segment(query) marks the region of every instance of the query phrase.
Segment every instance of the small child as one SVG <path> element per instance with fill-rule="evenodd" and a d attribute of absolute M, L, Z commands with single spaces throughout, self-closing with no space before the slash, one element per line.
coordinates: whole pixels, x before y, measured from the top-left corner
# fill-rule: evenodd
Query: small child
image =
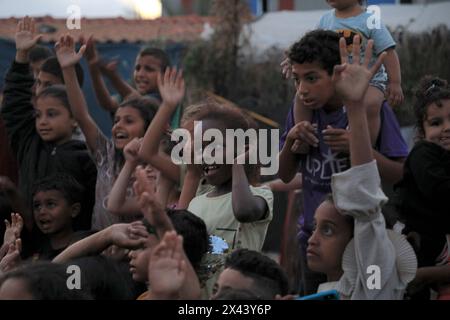
<path fill-rule="evenodd" d="M 429 288 L 432 287 L 439 292 L 440 296 L 446 295 L 448 300 L 450 289 L 450 255 L 449 251 L 450 243 L 450 203 L 448 199 L 450 192 L 450 87 L 445 80 L 435 77 L 429 76 L 422 78 L 416 91 L 416 100 L 415 104 L 416 124 L 420 140 L 416 143 L 405 164 L 405 173 L 403 179 L 396 187 L 400 217 L 405 226 L 404 234 L 416 233 L 418 237 L 418 256 L 419 268 L 417 277 L 412 285 L 410 293 L 415 296 L 421 291 L 427 299 L 429 295 Z"/>
<path fill-rule="evenodd" d="M 89 114 L 85 99 L 76 78 L 75 66 L 82 57 L 87 46 L 83 45 L 77 54 L 74 49 L 74 39 L 66 34 L 56 45 L 56 54 L 61 66 L 66 84 L 71 109 L 86 139 L 86 144 L 97 166 L 98 171 L 96 187 L 96 196 L 92 224 L 92 229 L 99 230 L 120 221 L 134 221 L 136 217 L 115 216 L 107 210 L 108 195 L 124 163 L 123 149 L 133 138 L 142 138 L 156 112 L 156 103 L 148 98 L 133 99 L 123 102 L 117 110 L 115 114 L 111 141 L 105 137 Z M 131 196 L 132 190 L 130 185 L 129 190 Z"/>
<path fill-rule="evenodd" d="M 381 210 L 387 199 L 380 187 L 380 178 L 373 155 L 367 121 L 364 108 L 364 98 L 371 78 L 382 63 L 383 54 L 370 69 L 369 65 L 373 42 L 369 41 L 363 65 L 360 65 L 359 44 L 359 37 L 355 35 L 353 53 L 353 63 L 345 63 L 336 67 L 333 76 L 337 92 L 347 107 L 349 122 L 351 127 L 350 138 L 351 169 L 332 176 L 332 196 L 323 202 L 315 212 L 315 229 L 308 242 L 307 255 L 307 263 L 311 270 L 326 274 L 327 282 L 320 285 L 318 291 L 338 290 L 342 299 L 403 299 L 407 284 L 414 278 L 417 267 L 417 261 L 412 248 L 402 236 L 388 231 Z M 342 61 L 347 61 L 348 55 L 345 51 L 345 40 L 341 38 L 340 43 Z"/>
<path fill-rule="evenodd" d="M 95 47 L 94 40 L 92 36 L 87 39 L 81 38 L 81 43 L 86 45 L 86 58 L 88 62 L 90 73 L 93 81 L 93 85 L 96 96 L 101 106 L 106 110 L 111 112 L 115 112 L 119 106 L 118 102 L 110 96 L 102 77 L 102 74 L 106 75 L 111 81 L 113 85 L 122 97 L 122 101 L 126 100 L 132 96 L 136 98 L 140 96 L 154 98 L 161 103 L 161 97 L 158 90 L 157 79 L 158 74 L 162 74 L 170 65 L 170 60 L 166 53 L 162 50 L 155 48 L 145 48 L 140 51 L 136 59 L 133 76 L 135 88 L 132 87 L 121 78 L 120 74 L 116 71 L 117 62 L 112 62 L 105 66 L 100 59 Z"/>
<path fill-rule="evenodd" d="M 37 181 L 33 190 L 33 213 L 36 225 L 42 233 L 44 237 L 44 243 L 39 247 L 35 258 L 42 260 L 51 260 L 72 243 L 78 241 L 83 234 L 74 232 L 74 220 L 81 212 L 81 204 L 83 200 L 83 187 L 72 177 L 68 175 L 59 174 Z"/>
<path fill-rule="evenodd" d="M 326 0 L 335 9 L 323 15 L 318 25 L 318 29 L 332 30 L 338 33 L 340 37 L 344 37 L 346 41 L 348 53 L 351 53 L 353 45 L 353 36 L 360 35 L 362 43 L 361 50 L 363 56 L 367 45 L 367 41 L 371 39 L 374 40 L 374 49 L 377 56 L 384 52 L 388 53 L 387 54 L 383 65 L 371 81 L 364 100 L 367 112 L 372 145 L 376 144 L 379 135 L 380 127 L 380 110 L 386 94 L 389 104 L 393 107 L 399 105 L 403 102 L 403 94 L 401 86 L 401 80 L 400 63 L 395 48 L 395 43 L 390 33 L 384 25 L 369 27 L 369 22 L 373 17 L 364 9 L 362 0 Z M 297 89 L 295 113 L 295 123 L 306 121 L 310 122 L 312 118 L 311 111 L 317 108 L 317 103 L 316 98 L 311 93 L 308 88 L 308 83 L 314 83 L 317 79 L 315 75 L 311 75 Z M 330 139 L 334 138 L 333 131 L 330 131 Z M 371 64 L 375 63 L 375 59 L 371 59 Z"/>

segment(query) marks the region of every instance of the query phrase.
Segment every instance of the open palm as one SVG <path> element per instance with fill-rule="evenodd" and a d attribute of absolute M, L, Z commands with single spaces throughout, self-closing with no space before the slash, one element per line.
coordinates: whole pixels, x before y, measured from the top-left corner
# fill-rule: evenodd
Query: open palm
<path fill-rule="evenodd" d="M 23 51 L 31 49 L 37 42 L 40 39 L 41 35 L 35 36 L 35 24 L 34 20 L 28 17 L 24 17 L 18 24 L 16 31 L 15 37 L 16 49 L 19 51 Z"/>
<path fill-rule="evenodd" d="M 184 96 L 185 92 L 185 84 L 181 70 L 179 71 L 175 68 L 167 68 L 164 75 L 158 75 L 158 87 L 162 98 L 164 103 L 173 107 L 176 107 L 182 100 Z"/>
<path fill-rule="evenodd" d="M 76 65 L 81 59 L 86 49 L 86 45 L 83 45 L 80 49 L 78 53 L 75 51 L 75 47 L 74 40 L 69 34 L 60 38 L 60 41 L 55 44 L 56 55 L 61 67 L 61 68 L 65 68 Z"/>
<path fill-rule="evenodd" d="M 363 64 L 360 63 L 360 40 L 359 36 L 355 36 L 353 43 L 353 63 L 349 62 L 345 39 L 340 38 L 341 65 L 335 67 L 333 79 L 337 93 L 340 95 L 343 101 L 361 101 L 363 98 L 369 85 L 370 80 L 379 68 L 385 55 L 384 54 L 380 56 L 372 68 L 369 68 L 369 63 L 372 56 L 373 40 L 370 40 L 367 46 L 365 59 Z"/>

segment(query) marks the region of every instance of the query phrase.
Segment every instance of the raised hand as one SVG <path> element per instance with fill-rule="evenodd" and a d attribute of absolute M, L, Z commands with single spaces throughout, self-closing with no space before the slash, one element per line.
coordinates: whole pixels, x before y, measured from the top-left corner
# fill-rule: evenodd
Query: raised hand
<path fill-rule="evenodd" d="M 151 257 L 149 260 L 148 275 L 149 283 L 151 283 L 152 295 L 155 299 L 177 299 L 180 291 L 186 279 L 186 261 L 183 260 L 183 241 L 182 237 L 177 235 L 175 231 L 165 233 L 165 234 L 161 242 L 152 250 Z"/>
<path fill-rule="evenodd" d="M 56 55 L 59 62 L 61 68 L 65 68 L 73 66 L 77 64 L 81 59 L 86 49 L 86 45 L 82 45 L 78 53 L 75 50 L 75 45 L 73 37 L 69 35 L 64 35 L 66 36 L 61 37 L 59 41 L 55 45 Z"/>
<path fill-rule="evenodd" d="M 337 92 L 341 97 L 344 102 L 358 102 L 362 101 L 369 85 L 369 82 L 380 67 L 386 54 L 385 52 L 381 54 L 374 65 L 369 70 L 369 63 L 372 57 L 373 45 L 373 40 L 369 40 L 366 50 L 364 62 L 365 63 L 361 64 L 360 49 L 360 37 L 355 35 L 353 42 L 353 50 L 352 54 L 354 62 L 350 63 L 345 39 L 341 38 L 339 43 L 340 47 L 341 59 L 342 64 L 334 68 L 333 80 Z"/>
<path fill-rule="evenodd" d="M 164 207 L 162 205 L 157 199 L 156 190 L 156 179 L 150 179 L 145 169 L 139 166 L 135 172 L 136 180 L 133 186 L 139 205 L 144 216 L 149 223 L 155 227 L 159 236 L 162 237 L 166 231 L 172 230 L 173 227 Z"/>
<path fill-rule="evenodd" d="M 292 128 L 289 132 L 287 138 L 294 141 L 299 141 L 296 146 L 296 147 L 300 147 L 298 144 L 305 144 L 309 145 L 313 147 L 318 147 L 319 141 L 317 137 L 317 126 L 312 124 L 308 121 L 301 121 Z"/>
<path fill-rule="evenodd" d="M 14 242 L 9 245 L 8 251 L 5 256 L 1 259 L 0 264 L 0 271 L 3 272 L 7 272 L 15 268 L 20 264 L 21 260 L 20 254 L 22 249 L 22 244 L 21 239 L 16 239 Z"/>
<path fill-rule="evenodd" d="M 39 40 L 43 35 L 35 35 L 35 20 L 26 16 L 18 23 L 16 30 L 15 38 L 16 48 L 19 51 L 27 51 L 31 49 Z"/>
<path fill-rule="evenodd" d="M 158 87 L 164 104 L 172 108 L 176 108 L 178 104 L 182 101 L 185 93 L 185 83 L 182 70 L 178 71 L 176 68 L 167 68 L 164 75 L 158 74 Z"/>
<path fill-rule="evenodd" d="M 280 65 L 282 69 L 282 75 L 287 79 L 291 78 L 292 74 L 292 66 L 291 62 L 289 58 L 284 58 L 286 59 L 282 61 Z"/>
<path fill-rule="evenodd" d="M 124 150 L 124 154 L 125 160 L 133 164 L 133 165 L 137 165 L 137 164 L 139 160 L 138 156 L 141 146 L 142 142 L 142 138 L 135 138 L 129 142 L 125 147 Z"/>
<path fill-rule="evenodd" d="M 82 45 L 86 45 L 85 57 L 88 62 L 90 65 L 99 63 L 99 59 L 94 40 L 92 35 L 90 35 L 87 39 L 82 35 L 80 38 L 80 44 Z"/>
<path fill-rule="evenodd" d="M 109 232 L 111 243 L 117 247 L 131 249 L 138 248 L 145 244 L 149 235 L 145 227 L 142 222 L 138 221 L 130 224 L 116 224 L 111 226 Z"/>
<path fill-rule="evenodd" d="M 21 232 L 23 228 L 23 220 L 20 214 L 16 213 L 11 213 L 11 223 L 7 220 L 5 220 L 5 224 L 6 228 L 4 236 L 4 244 L 9 244 L 13 243 L 17 240 L 16 239 L 20 238 Z"/>

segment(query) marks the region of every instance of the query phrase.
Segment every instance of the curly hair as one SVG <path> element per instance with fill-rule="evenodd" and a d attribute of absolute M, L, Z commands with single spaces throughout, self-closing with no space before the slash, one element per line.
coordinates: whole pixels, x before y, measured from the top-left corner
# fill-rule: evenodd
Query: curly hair
<path fill-rule="evenodd" d="M 315 30 L 309 32 L 302 37 L 301 40 L 293 44 L 290 49 L 288 55 L 290 60 L 294 63 L 300 64 L 317 62 L 327 71 L 330 76 L 333 74 L 334 67 L 340 64 L 339 36 L 336 32 L 323 30 Z"/>
<path fill-rule="evenodd" d="M 429 106 L 434 103 L 439 107 L 442 107 L 442 100 L 450 99 L 450 87 L 446 80 L 428 75 L 424 77 L 420 80 L 418 85 L 415 90 L 415 98 L 414 109 L 416 117 L 416 125 L 419 134 L 422 138 L 425 134 L 423 124 L 427 117 L 427 111 Z"/>

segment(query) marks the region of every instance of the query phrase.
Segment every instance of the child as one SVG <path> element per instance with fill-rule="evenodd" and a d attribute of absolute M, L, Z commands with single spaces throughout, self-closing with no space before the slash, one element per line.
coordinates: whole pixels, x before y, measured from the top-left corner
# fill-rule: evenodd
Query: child
<path fill-rule="evenodd" d="M 108 91 L 102 78 L 102 73 L 108 76 L 116 89 L 120 94 L 123 100 L 127 99 L 131 96 L 135 97 L 144 96 L 154 98 L 161 103 L 161 97 L 158 90 L 157 81 L 157 75 L 165 72 L 166 68 L 170 66 L 170 62 L 166 53 L 160 49 L 152 48 L 145 48 L 137 55 L 133 76 L 133 78 L 136 88 L 133 88 L 124 81 L 116 70 L 117 63 L 113 62 L 104 67 L 97 54 L 93 37 L 92 36 L 87 39 L 81 38 L 81 43 L 86 44 L 86 58 L 88 62 L 90 72 L 93 82 L 94 89 L 97 98 L 101 106 L 106 110 L 111 112 L 115 112 L 120 104 L 110 96 Z"/>
<path fill-rule="evenodd" d="M 30 62 L 30 66 L 35 79 L 37 79 L 42 65 L 47 59 L 55 55 L 54 54 L 48 47 L 47 47 L 39 45 L 35 45 L 29 52 L 28 57 Z"/>
<path fill-rule="evenodd" d="M 41 90 L 46 82 L 42 80 L 37 88 L 38 94 L 34 108 L 32 102 L 31 88 L 34 80 L 28 62 L 28 51 L 34 44 L 37 38 L 33 38 L 34 22 L 28 18 L 24 18 L 19 24 L 19 30 L 16 35 L 16 43 L 17 51 L 15 60 L 6 77 L 3 105 L 1 111 L 3 119 L 6 125 L 10 143 L 20 165 L 19 170 L 20 174 L 18 186 L 27 207 L 31 207 L 31 187 L 38 180 L 53 174 L 62 172 L 72 175 L 85 189 L 82 214 L 79 218 L 76 226 L 77 230 L 83 230 L 90 229 L 91 212 L 94 201 L 94 190 L 96 175 L 96 169 L 83 143 L 72 139 L 72 135 L 77 124 L 71 113 L 66 91 L 63 86 L 51 86 Z M 40 71 L 40 76 L 45 74 L 45 62 Z"/>
<path fill-rule="evenodd" d="M 154 102 L 148 99 L 137 99 L 125 101 L 116 112 L 112 134 L 113 138 L 109 141 L 102 133 L 88 113 L 88 108 L 82 92 L 77 81 L 74 66 L 81 58 L 86 47 L 82 46 L 77 54 L 74 49 L 74 42 L 72 37 L 67 35 L 61 38 L 55 47 L 58 60 L 61 66 L 67 87 L 71 109 L 86 139 L 86 143 L 97 166 L 98 173 L 96 187 L 96 198 L 92 222 L 92 229 L 99 230 L 121 220 L 134 221 L 133 217 L 118 217 L 111 214 L 107 209 L 108 196 L 113 184 L 123 165 L 123 149 L 132 139 L 142 137 L 155 114 L 156 108 Z"/>
<path fill-rule="evenodd" d="M 248 290 L 262 300 L 273 300 L 276 295 L 285 296 L 289 293 L 288 279 L 284 270 L 274 261 L 258 252 L 246 249 L 237 249 L 226 258 L 224 271 L 222 271 L 213 289 L 213 296 L 210 298 L 214 300 L 221 296 L 226 288 Z"/>
<path fill-rule="evenodd" d="M 268 187 L 254 187 L 249 184 L 253 177 L 245 171 L 251 167 L 240 164 L 207 164 L 203 158 L 202 170 L 208 184 L 214 185 L 213 191 L 197 196 L 190 202 L 188 210 L 194 213 L 205 221 L 210 235 L 215 235 L 226 240 L 231 250 L 242 247 L 257 251 L 261 251 L 266 235 L 267 229 L 273 215 L 273 195 Z M 241 129 L 245 131 L 249 129 L 249 123 L 239 109 L 211 104 L 202 109 L 195 119 L 202 124 L 202 132 L 198 131 L 199 127 L 195 128 L 196 134 L 202 134 L 209 129 L 218 129 L 225 138 L 227 129 Z M 227 150 L 234 147 L 223 144 L 224 163 Z M 203 141 L 203 150 L 210 144 Z"/>
<path fill-rule="evenodd" d="M 384 25 L 371 27 L 369 23 L 374 17 L 368 12 L 366 12 L 362 4 L 363 0 L 354 0 L 350 1 L 346 0 L 326 0 L 334 9 L 323 16 L 320 20 L 318 27 L 320 29 L 336 31 L 340 36 L 345 38 L 347 42 L 347 50 L 350 54 L 353 45 L 352 42 L 354 35 L 359 35 L 362 40 L 362 45 L 361 50 L 363 57 L 368 40 L 373 39 L 375 52 L 377 56 L 384 52 L 388 52 L 384 61 L 386 69 L 382 66 L 372 79 L 364 101 L 366 107 L 371 137 L 372 145 L 376 144 L 381 125 L 380 121 L 380 110 L 386 93 L 390 105 L 395 106 L 403 103 L 403 94 L 401 86 L 401 80 L 400 63 L 395 50 L 395 42 L 387 29 Z M 312 121 L 311 110 L 317 109 L 317 104 L 316 97 L 312 95 L 308 88 L 308 83 L 312 83 L 317 79 L 312 74 L 302 86 L 298 86 L 295 111 L 295 122 L 299 123 L 302 121 Z M 331 132 L 330 139 L 335 136 Z M 371 65 L 376 61 L 372 58 Z"/>
<path fill-rule="evenodd" d="M 423 288 L 427 289 L 431 286 L 437 287 L 438 291 L 443 291 L 445 284 L 448 295 L 450 279 L 449 254 L 450 214 L 450 205 L 447 199 L 450 192 L 450 87 L 445 80 L 439 78 L 427 76 L 421 80 L 416 93 L 415 111 L 419 136 L 421 140 L 415 146 L 411 152 L 405 164 L 405 173 L 403 179 L 396 187 L 398 195 L 398 208 L 401 219 L 405 226 L 404 233 L 408 234 L 413 232 L 419 235 L 418 254 L 419 269 L 417 278 L 413 285 L 416 292 Z M 429 291 L 424 294 L 429 297 Z M 442 251 L 442 258 L 438 259 Z"/>
<path fill-rule="evenodd" d="M 83 187 L 72 177 L 68 175 L 59 174 L 42 179 L 36 182 L 33 191 L 33 215 L 37 226 L 44 236 L 44 242 L 38 249 L 37 256 L 34 258 L 51 260 L 72 243 L 76 241 L 85 234 L 74 232 L 73 221 L 81 212 L 81 203 L 83 200 Z"/>
<path fill-rule="evenodd" d="M 372 40 L 369 41 L 363 65 L 360 65 L 359 44 L 359 36 L 354 36 L 353 63 L 349 62 L 348 55 L 345 51 L 345 39 L 340 39 L 342 65 L 336 67 L 333 76 L 337 92 L 347 107 L 350 129 L 350 142 L 351 170 L 332 175 L 332 197 L 322 203 L 315 213 L 315 229 L 308 242 L 307 257 L 308 265 L 313 271 L 325 273 L 328 282 L 320 285 L 318 292 L 337 289 L 342 299 L 403 299 L 407 284 L 414 278 L 417 264 L 413 250 L 404 238 L 394 233 L 388 233 L 381 208 L 387 200 L 380 187 L 380 179 L 371 147 L 367 120 L 364 108 L 364 97 L 371 78 L 382 63 L 383 54 L 369 70 L 369 62 L 372 55 Z"/>
<path fill-rule="evenodd" d="M 339 36 L 336 32 L 321 30 L 315 30 L 308 33 L 298 42 L 292 46 L 289 55 L 293 65 L 293 72 L 299 86 L 307 82 L 310 94 L 315 97 L 318 110 L 314 110 L 312 124 L 299 123 L 295 125 L 293 121 L 294 117 L 292 108 L 289 114 L 285 133 L 281 140 L 281 145 L 279 177 L 287 184 L 296 175 L 299 163 L 303 181 L 303 212 L 299 219 L 300 229 L 298 235 L 301 252 L 301 257 L 306 258 L 307 239 L 311 236 L 313 224 L 313 215 L 318 206 L 331 191 L 331 175 L 343 171 L 349 167 L 348 146 L 348 120 L 342 99 L 337 95 L 335 85 L 332 80 L 333 69 L 340 64 Z M 385 103 L 382 108 L 382 127 L 380 131 L 380 138 L 374 151 L 381 178 L 385 181 L 392 184 L 400 180 L 403 173 L 403 159 L 408 155 L 408 148 L 401 134 L 399 125 L 391 109 Z M 306 141 L 312 144 L 316 144 L 318 148 L 310 148 L 309 153 L 305 155 L 299 155 L 291 150 L 297 140 Z M 310 294 L 316 290 L 315 285 L 307 283 L 304 294 Z M 340 135 L 329 140 L 326 134 L 329 129 Z M 317 79 L 312 83 L 308 82 L 311 76 Z"/>

